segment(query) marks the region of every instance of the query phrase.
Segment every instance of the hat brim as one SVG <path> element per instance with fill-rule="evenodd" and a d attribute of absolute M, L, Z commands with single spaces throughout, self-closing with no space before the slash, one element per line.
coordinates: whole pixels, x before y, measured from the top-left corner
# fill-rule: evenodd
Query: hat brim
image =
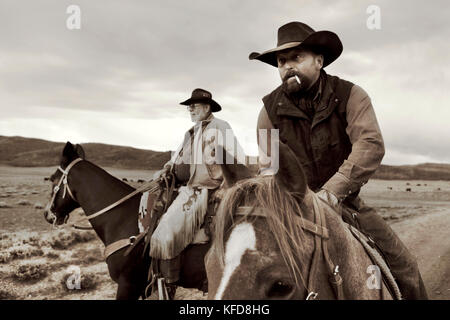
<path fill-rule="evenodd" d="M 205 103 L 209 103 L 211 107 L 211 112 L 217 112 L 222 110 L 221 106 L 211 98 L 191 98 L 179 103 L 182 105 L 190 105 L 194 103 L 200 102 Z"/>
<path fill-rule="evenodd" d="M 343 50 L 343 46 L 338 36 L 334 33 L 330 31 L 319 31 L 313 33 L 301 42 L 289 42 L 277 47 L 261 53 L 254 52 L 249 55 L 249 60 L 258 60 L 278 68 L 277 57 L 278 52 L 297 47 L 306 47 L 315 51 L 316 52 L 324 55 L 324 61 L 323 68 L 334 62 L 339 57 Z"/>

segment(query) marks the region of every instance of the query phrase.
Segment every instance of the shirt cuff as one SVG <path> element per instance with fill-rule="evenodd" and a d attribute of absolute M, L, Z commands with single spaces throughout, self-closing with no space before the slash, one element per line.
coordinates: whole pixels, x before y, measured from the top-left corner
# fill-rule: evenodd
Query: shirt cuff
<path fill-rule="evenodd" d="M 341 201 L 351 194 L 357 191 L 361 188 L 362 184 L 356 183 L 358 182 L 353 182 L 341 173 L 338 172 L 330 178 L 323 186 L 322 188 L 333 194 Z"/>

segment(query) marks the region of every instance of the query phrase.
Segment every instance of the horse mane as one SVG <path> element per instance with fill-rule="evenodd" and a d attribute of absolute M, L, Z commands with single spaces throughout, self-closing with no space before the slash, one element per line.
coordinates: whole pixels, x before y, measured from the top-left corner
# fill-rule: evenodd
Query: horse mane
<path fill-rule="evenodd" d="M 305 285 L 304 280 L 301 275 L 300 265 L 301 265 L 301 256 L 304 251 L 304 232 L 298 223 L 298 217 L 302 216 L 302 212 L 305 208 L 297 195 L 289 192 L 284 188 L 278 184 L 274 176 L 258 176 L 253 178 L 242 180 L 226 191 L 218 209 L 215 223 L 216 223 L 213 248 L 217 254 L 222 265 L 224 264 L 225 249 L 224 246 L 224 237 L 238 219 L 251 219 L 251 214 L 242 218 L 234 216 L 239 206 L 248 206 L 264 208 L 267 215 L 267 220 L 269 229 L 275 238 L 284 260 L 298 286 L 298 274 Z M 304 195 L 300 195 L 302 199 Z"/>

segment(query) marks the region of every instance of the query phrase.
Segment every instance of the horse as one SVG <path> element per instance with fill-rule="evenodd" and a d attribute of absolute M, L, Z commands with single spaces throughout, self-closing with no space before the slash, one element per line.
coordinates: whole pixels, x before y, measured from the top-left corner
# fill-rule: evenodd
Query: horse
<path fill-rule="evenodd" d="M 85 159 L 83 147 L 66 142 L 60 161 L 60 166 L 50 178 L 52 185 L 51 200 L 45 209 L 44 216 L 47 222 L 57 225 L 65 223 L 70 213 L 79 207 L 83 209 L 87 217 L 91 216 L 90 222 L 94 230 L 106 247 L 120 240 L 125 241 L 125 246 L 108 255 L 106 259 L 110 276 L 118 284 L 116 299 L 137 299 L 143 295 L 148 281 L 148 273 L 151 261 L 148 251 L 144 252 L 144 241 L 138 242 L 133 249 L 127 255 L 123 254 L 139 234 L 138 223 L 138 211 L 141 193 L 137 193 L 129 199 L 100 215 L 95 214 L 115 202 L 136 191 L 134 188 L 111 175 L 101 168 Z M 181 261 L 180 280 L 173 285 L 202 290 L 205 286 L 206 274 L 203 261 L 204 257 L 211 243 L 190 245 L 182 252 Z"/>
<path fill-rule="evenodd" d="M 316 194 L 308 188 L 303 170 L 294 153 L 288 146 L 280 142 L 279 147 L 279 168 L 275 175 L 255 176 L 238 182 L 232 181 L 227 182 L 232 187 L 226 191 L 215 218 L 215 229 L 213 243 L 205 258 L 209 298 L 226 300 L 299 299 L 393 299 L 395 295 L 390 293 L 383 280 L 378 287 L 369 285 L 374 275 L 368 272 L 373 263 L 360 242 L 353 235 L 336 209 L 318 198 Z"/>

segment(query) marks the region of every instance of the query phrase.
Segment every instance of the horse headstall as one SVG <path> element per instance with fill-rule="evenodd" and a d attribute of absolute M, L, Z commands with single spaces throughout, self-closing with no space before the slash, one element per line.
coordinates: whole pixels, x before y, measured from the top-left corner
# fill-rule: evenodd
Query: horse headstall
<path fill-rule="evenodd" d="M 74 165 L 83 160 L 82 158 L 77 158 L 68 165 L 65 170 L 60 166 L 56 169 L 61 172 L 63 172 L 57 184 L 53 189 L 53 193 L 51 199 L 44 210 L 49 213 L 51 218 L 53 218 L 53 227 L 56 228 L 57 217 L 55 213 L 52 211 L 52 207 L 62 184 L 64 188 L 62 198 L 65 198 L 67 192 L 73 201 L 77 202 L 72 192 L 69 187 L 67 178 L 70 171 Z M 66 216 L 64 222 L 65 223 L 67 222 L 68 216 Z"/>

